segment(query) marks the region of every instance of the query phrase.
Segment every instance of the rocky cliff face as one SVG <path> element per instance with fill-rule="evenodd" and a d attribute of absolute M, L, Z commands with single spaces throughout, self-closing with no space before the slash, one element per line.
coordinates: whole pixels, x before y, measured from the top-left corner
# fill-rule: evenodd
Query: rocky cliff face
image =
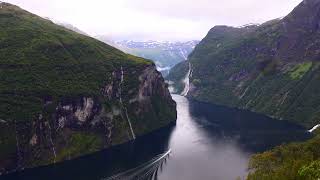
<path fill-rule="evenodd" d="M 174 122 L 176 118 L 175 105 L 161 75 L 156 69 L 155 65 L 147 65 L 136 79 L 140 82 L 137 89 L 127 89 L 126 84 L 125 77 L 131 73 L 122 68 L 113 72 L 109 79 L 109 83 L 104 86 L 101 90 L 103 93 L 104 97 L 100 99 L 92 96 L 82 97 L 62 98 L 59 102 L 54 102 L 50 97 L 44 98 L 43 111 L 33 121 L 29 122 L 8 121 L 2 120 L 0 124 L 2 145 L 12 148 L 7 154 L 3 154 L 0 164 L 0 172 L 2 173 L 59 162 L 65 160 L 67 160 L 98 151 L 117 144 L 133 140 L 137 137 Z"/>
<path fill-rule="evenodd" d="M 104 149 L 114 145 L 130 141 L 156 129 L 166 126 L 175 122 L 176 116 L 176 106 L 161 75 L 156 69 L 154 64 L 146 60 L 122 53 L 122 52 L 96 40 L 63 28 L 8 3 L 1 3 L 0 18 L 1 27 L 0 78 L 0 174 L 68 160 Z"/>
<path fill-rule="evenodd" d="M 305 0 L 292 11 L 289 15 L 282 19 L 273 20 L 260 25 L 248 26 L 239 28 L 222 26 L 214 27 L 196 48 L 189 58 L 193 69 L 193 73 L 191 78 L 192 90 L 188 96 L 199 100 L 234 107 L 250 110 L 268 115 L 277 118 L 290 120 L 308 127 L 308 128 L 320 123 L 319 119 L 320 99 L 318 98 L 320 93 L 319 79 L 320 71 L 319 66 L 320 46 L 319 42 L 320 37 L 319 24 L 320 0 Z M 175 77 L 180 74 L 187 74 L 186 70 L 183 72 L 172 71 L 168 77 Z M 183 64 L 179 66 L 187 67 Z M 180 80 L 175 80 L 178 84 Z"/>

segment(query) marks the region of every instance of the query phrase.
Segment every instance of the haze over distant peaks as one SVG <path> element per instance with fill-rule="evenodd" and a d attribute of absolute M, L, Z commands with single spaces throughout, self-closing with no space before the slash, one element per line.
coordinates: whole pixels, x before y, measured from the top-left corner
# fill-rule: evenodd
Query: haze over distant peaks
<path fill-rule="evenodd" d="M 157 41 L 153 40 L 145 41 L 121 40 L 111 40 L 105 36 L 100 36 L 96 38 L 101 40 L 106 43 L 118 48 L 127 53 L 131 54 L 148 59 L 152 60 L 157 65 L 157 69 L 162 72 L 165 77 L 168 73 L 168 72 L 172 67 L 180 62 L 187 60 L 188 56 L 199 42 L 198 40 L 188 41 L 175 42 L 167 41 Z"/>

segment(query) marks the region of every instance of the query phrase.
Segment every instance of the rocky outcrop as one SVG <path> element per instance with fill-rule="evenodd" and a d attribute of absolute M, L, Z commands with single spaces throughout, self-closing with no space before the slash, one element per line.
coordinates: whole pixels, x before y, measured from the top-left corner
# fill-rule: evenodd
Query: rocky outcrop
<path fill-rule="evenodd" d="M 70 102 L 60 102 L 59 104 L 56 108 L 56 114 L 58 126 L 57 128 L 59 129 L 63 129 L 65 127 L 78 126 L 82 126 L 89 123 L 89 124 L 94 125 L 94 122 L 88 122 L 92 120 L 93 120 L 96 115 L 100 113 L 101 109 L 101 105 L 97 101 L 90 97 L 82 97 L 82 98 L 74 100 Z"/>

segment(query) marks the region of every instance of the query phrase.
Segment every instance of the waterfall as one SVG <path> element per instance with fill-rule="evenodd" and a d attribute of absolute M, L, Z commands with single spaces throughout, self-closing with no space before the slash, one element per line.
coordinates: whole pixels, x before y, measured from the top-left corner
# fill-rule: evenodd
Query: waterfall
<path fill-rule="evenodd" d="M 19 141 L 19 136 L 17 128 L 17 123 L 15 119 L 15 131 L 16 145 L 18 161 L 17 162 L 18 168 L 20 168 L 21 163 L 23 159 L 22 154 L 21 156 L 21 151 Z"/>
<path fill-rule="evenodd" d="M 54 157 L 54 161 L 52 162 L 56 163 L 56 157 L 57 157 L 55 148 L 52 137 L 52 132 L 50 124 L 50 122 L 48 122 L 48 126 L 49 132 L 50 132 L 48 136 L 49 136 L 49 138 L 52 148 L 51 146 Z"/>
<path fill-rule="evenodd" d="M 190 88 L 190 78 L 192 75 L 192 69 L 190 61 L 189 64 L 189 68 L 188 72 L 185 77 L 183 81 L 182 81 L 185 85 L 184 89 L 181 94 L 181 96 L 187 96 L 189 92 Z"/>
<path fill-rule="evenodd" d="M 124 107 L 125 112 L 128 123 L 131 131 L 132 137 L 134 139 L 136 139 L 136 137 L 132 127 L 131 121 L 128 115 L 127 109 L 128 108 Z"/>
<path fill-rule="evenodd" d="M 310 133 L 314 132 L 316 129 L 320 128 L 320 124 L 317 125 L 313 127 L 313 128 L 309 130 Z"/>
<path fill-rule="evenodd" d="M 126 117 L 126 118 L 128 122 L 129 126 L 132 136 L 133 140 L 137 139 L 136 138 L 135 134 L 133 130 L 131 121 L 128 114 L 127 109 L 124 105 L 122 99 L 122 87 L 124 80 L 124 73 L 122 65 L 121 68 L 121 80 L 119 88 L 120 90 L 120 95 L 119 100 L 121 105 L 124 110 Z"/>

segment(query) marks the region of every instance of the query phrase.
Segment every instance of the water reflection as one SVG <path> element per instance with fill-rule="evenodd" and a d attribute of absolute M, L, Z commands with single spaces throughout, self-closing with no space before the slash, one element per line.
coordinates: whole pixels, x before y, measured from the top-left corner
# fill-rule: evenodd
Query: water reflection
<path fill-rule="evenodd" d="M 147 178 L 163 180 L 193 180 L 197 179 L 206 180 L 230 180 L 246 176 L 248 160 L 250 155 L 255 152 L 263 151 L 285 142 L 304 140 L 310 137 L 310 134 L 303 128 L 285 121 L 274 120 L 267 117 L 246 111 L 227 108 L 188 100 L 182 96 L 174 95 L 174 99 L 177 103 L 178 119 L 175 127 L 165 128 L 146 136 L 139 138 L 134 142 L 118 146 L 96 154 L 75 160 L 52 166 L 34 169 L 8 176 L 4 179 L 26 179 L 39 180 L 46 179 L 50 180 L 57 179 L 73 179 L 94 180 L 107 179 L 110 177 L 124 173 L 126 177 L 134 177 L 152 174 Z M 160 161 L 155 161 L 170 149 L 171 153 Z"/>
<path fill-rule="evenodd" d="M 203 131 L 207 133 L 211 137 L 216 137 L 214 138 L 209 138 L 216 142 L 215 138 L 222 139 L 225 141 L 235 141 L 243 148 L 251 153 L 264 151 L 278 145 L 289 142 L 296 141 L 302 141 L 307 139 L 311 136 L 304 127 L 285 121 L 281 121 L 262 115 L 250 112 L 250 111 L 234 109 L 193 101 L 189 103 L 189 111 L 194 122 L 198 123 L 198 126 L 202 126 Z"/>
<path fill-rule="evenodd" d="M 169 145 L 173 152 L 171 157 L 161 173 L 159 173 L 159 180 L 173 179 L 178 180 L 192 180 L 196 179 L 207 180 L 229 180 L 235 179 L 239 176 L 243 178 L 246 176 L 249 156 L 254 152 L 263 151 L 285 142 L 305 140 L 311 136 L 304 128 L 284 121 L 274 120 L 265 116 L 246 111 L 227 108 L 199 102 L 190 101 L 183 97 L 174 95 L 174 98 L 178 105 L 178 118 L 176 130 L 173 133 Z"/>
<path fill-rule="evenodd" d="M 238 176 L 241 176 L 246 174 L 247 163 L 249 154 L 241 149 L 233 139 L 219 137 L 215 128 L 219 125 L 210 120 L 215 116 L 201 117 L 195 116 L 195 109 L 202 110 L 205 108 L 202 104 L 193 104 L 193 102 L 189 102 L 186 98 L 179 96 L 174 96 L 174 98 L 177 102 L 178 118 L 176 131 L 174 131 L 169 143 L 172 150 L 172 155 L 170 159 L 159 176 L 159 180 L 173 179 L 180 180 L 192 180 L 197 179 L 208 180 L 217 179 L 221 180 L 226 179 L 234 179 Z"/>
<path fill-rule="evenodd" d="M 168 127 L 159 130 L 148 135 L 139 138 L 132 142 L 114 147 L 104 151 L 70 161 L 50 166 L 26 170 L 22 172 L 12 174 L 0 177 L 0 179 L 9 180 L 74 180 L 72 179 L 81 180 L 100 180 L 135 167 L 136 167 L 165 152 L 169 149 L 168 144 L 171 133 L 174 127 Z"/>

